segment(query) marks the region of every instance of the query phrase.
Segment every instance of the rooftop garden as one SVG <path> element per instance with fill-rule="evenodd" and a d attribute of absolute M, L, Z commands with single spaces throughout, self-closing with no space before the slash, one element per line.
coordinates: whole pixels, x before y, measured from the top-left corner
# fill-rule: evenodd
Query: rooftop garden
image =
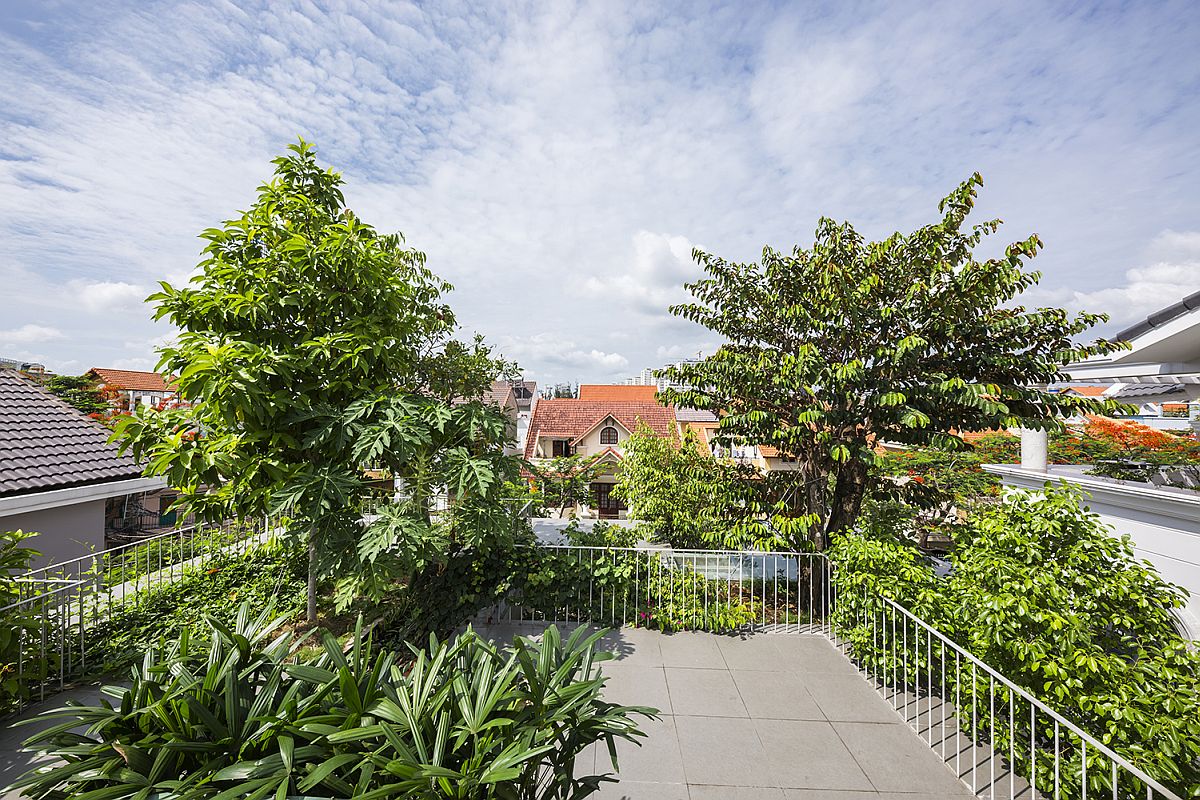
<path fill-rule="evenodd" d="M 180 492 L 180 505 L 203 520 L 267 520 L 262 528 L 175 545 L 101 561 L 72 578 L 93 587 L 56 619 L 96 673 L 132 666 L 131 687 L 114 690 L 112 705 L 64 708 L 32 744 L 61 763 L 30 773 L 17 787 L 34 798 L 252 800 L 270 797 L 581 798 L 603 782 L 578 756 L 594 743 L 613 749 L 657 711 L 605 701 L 598 632 L 584 630 L 496 644 L 461 629 L 484 609 L 502 607 L 536 619 L 724 632 L 760 628 L 819 630 L 842 638 L 867 674 L 880 678 L 902 658 L 931 683 L 936 661 L 914 642 L 879 641 L 877 620 L 898 606 L 936 628 L 948 643 L 1010 675 L 1009 702 L 1025 691 L 1092 738 L 1066 745 L 1084 769 L 1052 775 L 1055 789 L 1142 793 L 1153 779 L 1183 797 L 1200 791 L 1200 660 L 1170 625 L 1183 594 L 1133 557 L 1128 542 L 1102 531 L 1068 490 L 999 495 L 959 433 L 1021 427 L 1054 429 L 1062 452 L 1072 452 L 1063 419 L 1120 410 L 1108 400 L 1042 392 L 1067 363 L 1121 347 L 1104 339 L 1077 343 L 1099 317 L 1014 305 L 1038 275 L 1025 267 L 1042 245 L 1036 236 L 1011 244 L 1000 258 L 976 260 L 974 250 L 1000 223 L 966 224 L 982 181 L 975 175 L 943 201 L 938 220 L 909 234 L 867 243 L 850 225 L 821 220 L 813 245 L 741 265 L 697 251 L 705 277 L 688 286 L 696 301 L 671 309 L 727 342 L 713 357 L 668 369 L 668 377 L 690 389 L 665 391 L 663 401 L 718 413 L 720 441 L 770 444 L 798 466 L 768 475 L 641 432 L 628 442 L 617 486 L 641 527 L 573 529 L 569 548 L 536 547 L 523 514 L 522 462 L 503 453 L 509 430 L 500 411 L 479 401 L 488 385 L 515 369 L 477 337 L 461 338 L 442 282 L 399 234 L 382 235 L 345 207 L 340 180 L 303 141 L 283 154 L 249 210 L 209 230 L 197 276 L 185 287 L 164 284 L 149 300 L 181 333 L 162 353 L 161 371 L 178 377 L 179 407 L 139 410 L 118 424 L 114 439 Z M 13 705 L 55 667 L 18 650 L 40 624 L 9 580 L 4 689 Z M 971 702 L 957 709 L 968 734 L 1044 752 L 1052 732 L 1032 719 L 1024 730 Z M 923 559 L 916 536 L 958 503 L 948 578 Z M 581 489 L 581 465 L 541 476 L 544 506 L 565 507 Z M 1 553 L 10 572 L 29 562 L 25 538 L 13 535 Z M 973 673 L 941 684 L 970 699 L 985 696 Z M 1045 791 L 1047 766 L 1011 760 Z M 879 441 L 907 444 L 908 454 L 882 456 Z M 643 536 L 672 550 L 637 549 Z M 379 475 L 395 481 L 380 503 Z M 1121 771 L 1104 746 L 1133 766 Z"/>

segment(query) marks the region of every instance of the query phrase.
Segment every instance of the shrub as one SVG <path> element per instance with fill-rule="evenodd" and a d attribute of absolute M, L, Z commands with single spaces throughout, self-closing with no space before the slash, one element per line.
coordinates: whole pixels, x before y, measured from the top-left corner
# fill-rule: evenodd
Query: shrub
<path fill-rule="evenodd" d="M 21 643 L 24 632 L 34 629 L 35 625 L 27 610 L 21 607 L 11 607 L 21 599 L 21 593 L 15 578 L 28 570 L 33 559 L 40 555 L 38 551 L 24 546 L 23 542 L 35 536 L 34 532 L 16 531 L 0 532 L 0 609 L 5 609 L 0 617 L 0 713 L 12 710 L 28 697 L 30 688 L 45 676 L 47 665 L 39 656 L 24 652 Z"/>
<path fill-rule="evenodd" d="M 1187 593 L 1163 580 L 1149 564 L 1136 559 L 1129 537 L 1115 537 L 1082 507 L 1078 492 L 1063 486 L 1036 492 L 1006 490 L 999 505 L 976 515 L 961 530 L 950 577 L 938 579 L 912 547 L 893 539 L 842 535 L 828 553 L 835 564 L 838 591 L 833 624 L 863 663 L 883 676 L 904 657 L 916 685 L 941 684 L 958 703 L 962 731 L 987 731 L 1001 753 L 1013 739 L 1019 760 L 1032 735 L 1039 743 L 1053 742 L 1053 724 L 1043 716 L 1032 734 L 1019 715 L 1013 728 L 1005 715 L 988 718 L 988 679 L 964 678 L 935 659 L 939 650 L 909 636 L 907 654 L 897 642 L 877 639 L 867 621 L 878 618 L 883 597 L 896 602 L 1182 796 L 1200 796 L 1200 658 L 1176 632 L 1170 613 L 1184 604 Z M 1112 789 L 1106 762 L 1089 749 L 1088 779 L 1092 793 L 1105 794 Z M 1054 786 L 1051 760 L 1039 757 L 1037 783 L 1045 792 Z M 1081 796 L 1079 772 L 1062 773 L 1063 796 Z M 1077 765 L 1082 751 L 1067 741 L 1062 752 Z M 1119 788 L 1125 797 L 1140 788 L 1133 784 Z M 1005 706 L 1003 690 L 996 707 Z"/>
<path fill-rule="evenodd" d="M 29 738 L 27 746 L 64 764 L 28 773 L 13 785 L 30 797 L 141 799 L 160 792 L 184 800 L 282 797 L 299 793 L 337 797 L 424 798 L 506 797 L 521 800 L 587 797 L 608 777 L 580 769 L 578 758 L 592 743 L 605 742 L 616 767 L 615 740 L 641 737 L 633 718 L 657 713 L 652 709 L 617 706 L 603 701 L 599 663 L 608 656 L 594 649 L 601 634 L 577 630 L 565 641 L 550 627 L 539 642 L 518 638 L 510 651 L 501 651 L 469 630 L 452 642 L 430 641 L 428 649 L 413 649 L 411 663 L 402 670 L 396 653 L 375 650 L 358 629 L 348 651 L 326 632 L 319 657 L 298 664 L 293 657 L 302 642 L 278 631 L 282 620 L 266 612 L 252 619 L 247 604 L 242 606 L 232 627 L 210 618 L 211 642 L 203 643 L 185 633 L 172 643 L 151 648 L 133 674 L 131 687 L 104 689 L 116 702 L 86 707 L 75 702 L 40 716 L 61 721 Z"/>
<path fill-rule="evenodd" d="M 1064 487 L 1043 492 L 1007 491 L 1002 505 L 976 520 L 955 555 L 955 572 L 950 581 L 951 609 L 966 633 L 963 643 L 971 652 L 1014 681 L 1031 689 L 1059 711 L 1165 784 L 1200 791 L 1200 656 L 1190 650 L 1173 625 L 1171 613 L 1186 603 L 1186 592 L 1162 579 L 1152 566 L 1136 557 L 1129 537 L 1117 537 L 1081 506 L 1079 492 Z"/>

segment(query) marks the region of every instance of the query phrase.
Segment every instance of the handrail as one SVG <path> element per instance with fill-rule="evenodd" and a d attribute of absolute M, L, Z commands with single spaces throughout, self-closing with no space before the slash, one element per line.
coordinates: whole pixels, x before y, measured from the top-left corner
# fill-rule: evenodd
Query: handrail
<path fill-rule="evenodd" d="M 1087 752 L 1091 750 L 1107 759 L 1112 765 L 1112 798 L 1118 798 L 1118 767 L 1145 785 L 1147 800 L 1154 797 L 1154 792 L 1168 800 L 1183 800 L 1179 796 L 1107 746 L 1028 691 L 1007 678 L 899 603 L 886 597 L 876 597 L 884 609 L 900 615 L 905 620 L 910 621 L 917 628 L 925 631 L 927 653 L 929 654 L 929 666 L 932 671 L 932 640 L 940 643 L 943 661 L 942 686 L 945 687 L 945 653 L 947 649 L 972 667 L 972 693 L 978 680 L 977 675 L 980 671 L 991 687 L 990 698 L 992 715 L 995 719 L 995 691 L 994 684 L 998 683 L 1014 696 L 1022 699 L 1030 705 L 1030 735 L 1035 735 L 1035 715 L 1039 713 L 1054 724 L 1056 798 L 1057 794 L 1059 734 L 1062 728 L 1079 739 L 1084 797 L 1087 797 Z M 1029 775 L 1020 777 L 1028 778 L 1031 784 L 1036 783 L 1036 750 L 1032 754 Z M 924 688 L 929 696 L 933 697 L 932 686 L 923 687 L 917 671 L 915 687 L 918 693 Z M 895 659 L 897 636 L 893 620 L 892 627 L 892 655 Z M 907 688 L 910 684 L 907 674 L 908 663 L 905 659 L 904 668 L 904 679 L 899 682 Z M 906 654 L 909 643 L 906 625 L 903 629 L 905 644 L 899 649 Z M 914 634 L 916 645 L 918 649 L 916 671 L 920 666 L 920 638 Z M 1010 753 L 1015 744 L 1015 728 L 1010 733 Z M 918 694 L 916 722 L 920 720 L 920 698 Z M 993 773 L 991 788 L 994 797 L 996 780 Z M 1015 763 L 1008 766 L 1013 775 L 1017 775 Z M 893 663 L 893 682 L 899 666 Z M 883 667 L 883 676 L 886 682 L 887 667 Z M 1010 777 L 1010 797 L 1014 784 Z M 939 698 L 945 704 L 951 698 Z M 887 632 L 885 624 L 883 633 L 886 641 Z M 1014 719 L 1010 705 L 1010 722 Z M 992 765 L 994 770 L 995 759 L 993 754 Z M 975 709 L 972 699 L 972 714 Z M 931 713 L 931 704 L 926 711 Z M 993 740 L 989 745 L 996 747 Z M 885 649 L 883 656 L 889 655 Z M 932 683 L 932 675 L 927 679 Z"/>

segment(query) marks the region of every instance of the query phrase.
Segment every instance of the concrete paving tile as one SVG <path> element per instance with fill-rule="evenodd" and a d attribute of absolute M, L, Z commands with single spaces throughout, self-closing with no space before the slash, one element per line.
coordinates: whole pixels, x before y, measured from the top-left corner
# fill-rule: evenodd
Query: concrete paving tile
<path fill-rule="evenodd" d="M 885 724 L 834 722 L 834 728 L 876 789 L 881 791 L 955 795 L 967 797 L 973 796 L 935 753 L 903 723 Z"/>
<path fill-rule="evenodd" d="M 949 795 L 939 794 L 909 793 L 880 792 L 839 791 L 804 789 L 784 789 L 785 800 L 955 800 L 963 796 L 958 794 Z"/>
<path fill-rule="evenodd" d="M 790 673 L 735 670 L 730 672 L 749 716 L 760 719 L 795 719 L 824 720 L 825 716 L 805 686 L 802 676 Z"/>
<path fill-rule="evenodd" d="M 591 796 L 600 800 L 689 800 L 688 785 L 680 783 L 665 783 L 630 781 L 622 780 L 617 783 L 608 783 L 602 784 L 598 792 Z"/>
<path fill-rule="evenodd" d="M 689 787 L 691 800 L 784 800 L 783 789 L 768 787 L 742 787 L 720 786 L 690 785 Z"/>
<path fill-rule="evenodd" d="M 688 784 L 735 786 L 774 786 L 769 770 L 769 763 L 751 720 L 736 718 L 679 716 L 675 720 Z"/>
<path fill-rule="evenodd" d="M 599 648 L 613 653 L 615 659 L 604 663 L 648 667 L 663 667 L 663 659 L 660 646 L 663 635 L 659 632 L 642 628 L 622 627 L 611 631 L 600 640 Z"/>
<path fill-rule="evenodd" d="M 783 671 L 788 669 L 787 664 L 781 659 L 777 645 L 771 640 L 774 636 L 760 635 L 749 635 L 747 636 L 723 636 L 715 637 L 727 667 L 732 670 Z"/>
<path fill-rule="evenodd" d="M 612 766 L 607 746 L 600 743 L 595 750 L 595 773 L 600 774 L 616 772 L 623 780 L 672 783 L 684 783 L 685 779 L 675 718 L 667 716 L 656 720 L 638 719 L 639 728 L 648 735 L 638 738 L 635 743 L 619 739 L 616 744 L 618 763 L 616 771 Z"/>
<path fill-rule="evenodd" d="M 854 672 L 847 672 L 843 674 L 823 673 L 804 674 L 802 677 L 806 688 L 829 720 L 838 721 L 894 723 L 899 721 L 895 711 L 864 678 Z"/>
<path fill-rule="evenodd" d="M 731 674 L 725 669 L 692 669 L 667 667 L 665 671 L 670 697 L 672 714 L 680 715 L 724 717 L 745 717 L 749 716 Z"/>
<path fill-rule="evenodd" d="M 765 637 L 782 657 L 779 668 L 806 673 L 836 673 L 843 674 L 854 668 L 847 658 L 822 636 L 810 635 L 777 635 Z"/>
<path fill-rule="evenodd" d="M 832 725 L 823 721 L 785 720 L 755 720 L 755 727 L 768 759 L 772 777 L 778 786 L 790 788 L 870 790 L 874 788 Z"/>
<path fill-rule="evenodd" d="M 626 666 L 620 662 L 607 662 L 601 666 L 605 684 L 602 694 L 604 701 L 625 705 L 649 706 L 665 714 L 671 714 L 671 704 L 663 667 Z"/>
<path fill-rule="evenodd" d="M 708 634 L 689 632 L 681 632 L 661 636 L 659 644 L 665 666 L 672 667 L 715 669 L 723 669 L 727 666 L 717 643 L 717 637 Z"/>

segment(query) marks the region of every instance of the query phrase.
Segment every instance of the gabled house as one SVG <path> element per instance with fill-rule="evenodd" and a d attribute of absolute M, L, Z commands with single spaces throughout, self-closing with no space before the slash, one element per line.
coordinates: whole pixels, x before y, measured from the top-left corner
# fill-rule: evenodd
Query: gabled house
<path fill-rule="evenodd" d="M 159 406 L 173 400 L 176 393 L 170 382 L 155 372 L 124 370 L 105 368 L 92 368 L 84 375 L 96 381 L 96 387 L 107 395 L 117 411 L 132 411 L 137 405 Z"/>
<path fill-rule="evenodd" d="M 619 517 L 626 508 L 610 492 L 624 454 L 624 444 L 642 423 L 657 435 L 678 441 L 678 431 L 673 408 L 643 401 L 564 399 L 541 399 L 535 404 L 525 445 L 525 458 L 531 462 L 574 455 L 596 457 L 609 468 L 592 483 L 592 507 L 602 519 Z"/>
<path fill-rule="evenodd" d="M 105 533 L 133 507 L 143 508 L 143 495 L 166 488 L 162 478 L 142 478 L 142 469 L 131 457 L 119 455 L 115 445 L 108 444 L 109 430 L 13 370 L 0 370 L 0 529 L 34 531 L 40 533 L 29 545 L 44 554 L 38 564 L 54 563 L 105 549 Z"/>

